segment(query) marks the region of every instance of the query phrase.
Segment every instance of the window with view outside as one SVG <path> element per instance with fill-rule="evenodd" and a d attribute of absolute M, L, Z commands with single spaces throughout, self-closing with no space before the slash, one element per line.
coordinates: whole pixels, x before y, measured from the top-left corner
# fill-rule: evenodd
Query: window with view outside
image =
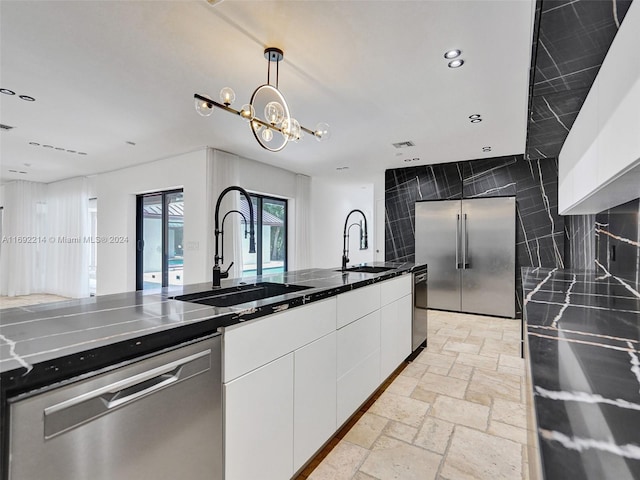
<path fill-rule="evenodd" d="M 254 225 L 256 236 L 256 253 L 249 255 L 249 239 L 243 237 L 243 276 L 251 276 L 274 273 L 281 273 L 287 271 L 287 200 L 254 194 L 250 194 L 254 210 L 255 220 Z M 248 204 L 245 199 L 241 197 L 240 210 L 248 221 L 250 217 Z"/>

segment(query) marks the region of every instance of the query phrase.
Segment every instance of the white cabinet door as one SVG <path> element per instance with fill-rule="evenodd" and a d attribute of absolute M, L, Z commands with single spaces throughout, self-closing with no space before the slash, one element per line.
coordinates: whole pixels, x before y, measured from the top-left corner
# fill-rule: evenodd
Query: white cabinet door
<path fill-rule="evenodd" d="M 267 316 L 225 328 L 223 339 L 223 382 L 228 382 L 252 370 L 268 363 L 336 330 L 336 297 L 328 299 Z"/>
<path fill-rule="evenodd" d="M 231 480 L 280 480 L 292 478 L 293 472 L 293 449 L 294 355 L 291 353 L 257 369 L 224 385 L 225 427 L 225 478 Z"/>
<path fill-rule="evenodd" d="M 337 332 L 337 370 L 338 374 L 337 393 L 337 421 L 338 427 L 351 416 L 358 408 L 378 387 L 380 383 L 380 310 L 376 311 L 348 325 Z"/>
<path fill-rule="evenodd" d="M 339 329 L 364 316 L 379 309 L 381 296 L 380 291 L 380 284 L 376 284 L 360 288 L 337 296 L 337 328 Z"/>
<path fill-rule="evenodd" d="M 294 472 L 302 467 L 335 432 L 337 427 L 336 422 L 336 333 L 334 332 L 294 352 L 294 455 Z"/>
<path fill-rule="evenodd" d="M 407 295 L 390 304 L 384 306 L 381 310 L 381 376 L 380 381 L 383 382 L 402 362 L 411 353 L 412 331 L 412 299 L 411 295 Z"/>

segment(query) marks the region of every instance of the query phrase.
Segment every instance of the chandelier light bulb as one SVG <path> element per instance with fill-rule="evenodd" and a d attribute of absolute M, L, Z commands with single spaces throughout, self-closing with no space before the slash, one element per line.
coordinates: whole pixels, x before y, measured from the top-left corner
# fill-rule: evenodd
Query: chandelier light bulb
<path fill-rule="evenodd" d="M 331 136 L 331 132 L 330 127 L 327 123 L 321 122 L 316 125 L 315 132 L 314 132 L 316 140 L 320 142 L 328 140 Z"/>
<path fill-rule="evenodd" d="M 195 108 L 198 114 L 205 117 L 210 116 L 213 112 L 213 103 L 206 102 L 196 98 L 195 101 Z M 210 99 L 209 95 L 201 95 L 204 97 Z"/>
<path fill-rule="evenodd" d="M 272 140 L 273 136 L 273 132 L 269 128 L 265 128 L 262 133 L 262 138 L 265 142 L 269 142 Z"/>
<path fill-rule="evenodd" d="M 282 123 L 284 119 L 285 112 L 283 106 L 279 102 L 271 101 L 265 106 L 264 113 L 266 121 L 273 125 L 278 125 Z"/>
<path fill-rule="evenodd" d="M 221 89 L 220 94 L 220 99 L 223 104 L 227 106 L 230 106 L 235 100 L 235 92 L 229 87 L 225 87 Z"/>
<path fill-rule="evenodd" d="M 282 131 L 283 135 L 288 139 L 286 140 L 294 141 L 298 141 L 301 137 L 301 131 L 299 122 L 295 118 L 285 119 L 282 123 Z"/>
<path fill-rule="evenodd" d="M 253 129 L 256 133 L 260 131 L 263 127 L 261 124 L 254 120 L 250 123 L 252 123 L 252 127 Z"/>
<path fill-rule="evenodd" d="M 255 117 L 255 112 L 254 107 L 250 104 L 244 104 L 241 111 L 240 116 L 248 122 L 251 122 Z"/>

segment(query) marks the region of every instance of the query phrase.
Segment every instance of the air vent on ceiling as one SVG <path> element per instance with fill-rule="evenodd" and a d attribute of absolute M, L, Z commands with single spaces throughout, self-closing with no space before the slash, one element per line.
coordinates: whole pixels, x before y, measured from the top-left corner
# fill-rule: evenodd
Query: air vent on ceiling
<path fill-rule="evenodd" d="M 399 142 L 391 144 L 396 148 L 401 148 L 415 146 L 415 144 L 411 141 L 402 141 L 404 142 Z"/>
<path fill-rule="evenodd" d="M 0 129 L 5 130 L 10 130 L 14 128 L 15 128 L 15 127 L 7 125 L 1 124 L 0 125 Z"/>

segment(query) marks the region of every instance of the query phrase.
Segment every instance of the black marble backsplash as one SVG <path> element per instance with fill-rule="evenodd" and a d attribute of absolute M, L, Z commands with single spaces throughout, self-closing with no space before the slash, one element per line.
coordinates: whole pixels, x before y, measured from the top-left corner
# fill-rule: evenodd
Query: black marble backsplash
<path fill-rule="evenodd" d="M 507 196 L 516 196 L 517 212 L 516 225 L 516 246 L 517 264 L 516 293 L 517 299 L 516 312 L 520 317 L 522 309 L 520 270 L 522 266 L 564 268 L 564 222 L 557 212 L 558 167 L 556 159 L 525 160 L 522 155 L 387 170 L 385 177 L 385 201 L 386 209 L 385 244 L 387 261 L 413 261 L 415 250 L 414 222 L 415 218 L 415 201 L 428 200 Z"/>
<path fill-rule="evenodd" d="M 621 278 L 631 283 L 637 291 L 640 287 L 640 199 L 636 199 L 629 202 L 600 213 L 595 216 L 596 269 L 603 274 Z"/>

